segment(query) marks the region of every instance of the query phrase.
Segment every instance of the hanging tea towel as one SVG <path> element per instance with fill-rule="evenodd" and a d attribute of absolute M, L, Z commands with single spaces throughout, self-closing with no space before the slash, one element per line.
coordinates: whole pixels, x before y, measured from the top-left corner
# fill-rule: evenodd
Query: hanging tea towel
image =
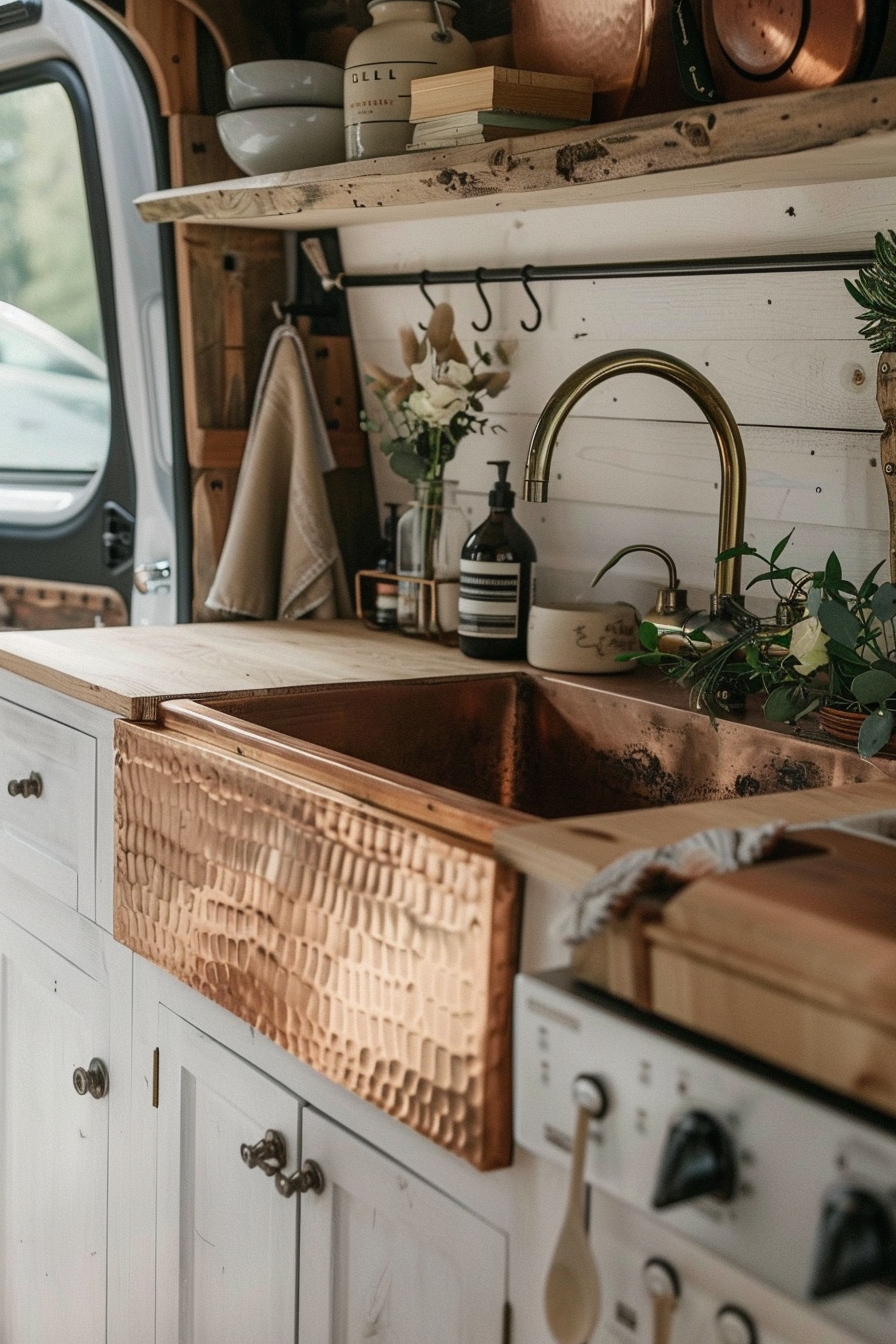
<path fill-rule="evenodd" d="M 624 916 L 639 895 L 654 894 L 670 896 L 686 884 L 709 874 L 730 872 L 754 865 L 770 855 L 787 829 L 784 821 L 774 821 L 758 827 L 738 829 L 716 828 L 707 830 L 666 846 L 636 850 L 622 856 L 597 873 L 570 901 L 557 923 L 557 933 L 569 944 L 580 944 L 599 931 L 610 918 Z"/>
<path fill-rule="evenodd" d="M 296 619 L 309 615 L 325 619 L 352 615 L 348 590 L 323 478 L 335 465 L 301 337 L 293 326 L 284 323 L 273 332 L 261 373 L 229 527 L 207 607 L 226 614 L 259 619 Z"/>

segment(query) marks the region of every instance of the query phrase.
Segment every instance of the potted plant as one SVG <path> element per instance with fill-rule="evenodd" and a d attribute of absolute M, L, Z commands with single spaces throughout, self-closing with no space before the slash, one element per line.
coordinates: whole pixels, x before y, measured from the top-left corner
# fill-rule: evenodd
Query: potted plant
<path fill-rule="evenodd" d="M 794 723 L 817 711 L 823 728 L 837 739 L 854 743 L 863 758 L 896 753 L 896 584 L 876 581 L 883 561 L 857 586 L 845 578 L 836 552 L 830 555 L 823 571 L 814 571 L 781 562 L 792 533 L 777 544 L 767 558 L 747 543 L 719 555 L 718 560 L 739 555 L 757 558 L 766 566 L 747 587 L 767 581 L 779 600 L 775 618 L 762 619 L 735 605 L 730 610 L 736 633 L 722 645 L 712 645 L 700 627 L 689 632 L 675 650 L 662 649 L 658 629 L 645 621 L 639 629 L 643 652 L 619 656 L 658 668 L 689 690 L 692 703 L 716 718 L 751 695 L 763 695 L 765 716 L 772 721 Z"/>

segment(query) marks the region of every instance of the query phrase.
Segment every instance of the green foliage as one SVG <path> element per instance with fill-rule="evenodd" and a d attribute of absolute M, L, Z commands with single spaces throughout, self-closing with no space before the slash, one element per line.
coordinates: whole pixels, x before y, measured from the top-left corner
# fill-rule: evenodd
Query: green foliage
<path fill-rule="evenodd" d="M 824 705 L 864 713 L 858 747 L 862 756 L 871 757 L 889 741 L 896 718 L 896 584 L 876 582 L 881 565 L 875 566 L 858 587 L 844 577 L 839 557 L 832 552 L 823 570 L 809 571 L 797 565 L 780 565 L 792 533 L 777 543 L 768 558 L 746 543 L 722 553 L 718 560 L 739 556 L 757 558 L 766 568 L 752 583 L 768 582 L 780 600 L 779 615 L 787 621 L 758 619 L 731 598 L 726 612 L 736 632 L 722 644 L 710 645 L 703 630 L 687 631 L 679 647 L 668 650 L 656 626 L 645 622 L 640 627 L 642 654 L 630 655 L 645 665 L 658 667 L 690 692 L 691 703 L 715 716 L 730 713 L 730 707 L 752 694 L 763 695 L 765 717 L 774 722 L 795 723 Z"/>
<path fill-rule="evenodd" d="M 861 333 L 869 342 L 872 349 L 878 352 L 896 349 L 896 234 L 891 230 L 886 234 L 880 231 L 875 238 L 875 258 L 871 265 L 860 269 L 855 283 L 848 280 L 844 282 L 849 293 L 864 308 L 858 319 L 863 322 Z"/>
<path fill-rule="evenodd" d="M 102 357 L 103 345 L 95 270 L 76 124 L 68 98 L 60 85 L 51 83 L 0 93 L 0 298 L 32 313 Z"/>
<path fill-rule="evenodd" d="M 896 716 L 891 709 L 879 709 L 867 717 L 861 727 L 858 740 L 858 746 L 859 754 L 865 759 L 869 759 L 879 752 L 889 741 L 896 725 Z"/>

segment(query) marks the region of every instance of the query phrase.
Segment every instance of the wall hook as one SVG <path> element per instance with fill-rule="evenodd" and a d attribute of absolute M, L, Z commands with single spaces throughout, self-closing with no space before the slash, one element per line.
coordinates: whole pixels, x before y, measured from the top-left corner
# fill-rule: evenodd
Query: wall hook
<path fill-rule="evenodd" d="M 521 283 L 535 310 L 535 322 L 529 325 L 522 319 L 520 323 L 522 329 L 528 333 L 534 333 L 540 328 L 543 316 L 542 309 L 530 286 L 532 266 L 524 266 L 521 272 Z"/>
<path fill-rule="evenodd" d="M 420 274 L 419 289 L 431 309 L 435 309 L 436 305 L 434 301 L 428 292 L 427 285 L 429 282 L 429 270 L 423 270 Z M 422 323 L 417 323 L 420 330 L 425 331 L 428 329 L 428 324 Z"/>
<path fill-rule="evenodd" d="M 484 291 L 482 278 L 483 268 L 478 268 L 476 271 L 475 285 L 480 298 L 484 306 L 486 315 L 486 319 L 484 323 L 480 325 L 475 322 L 470 323 L 474 330 L 481 333 L 488 331 L 492 324 L 493 316 L 491 307 Z"/>

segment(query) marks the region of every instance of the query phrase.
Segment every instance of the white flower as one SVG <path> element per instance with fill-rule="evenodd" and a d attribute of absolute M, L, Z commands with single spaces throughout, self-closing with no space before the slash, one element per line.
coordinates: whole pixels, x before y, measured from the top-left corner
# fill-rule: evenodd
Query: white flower
<path fill-rule="evenodd" d="M 828 637 L 823 631 L 817 617 L 808 617 L 793 626 L 789 653 L 797 660 L 796 670 L 800 675 L 809 676 L 829 662 L 827 650 Z"/>
<path fill-rule="evenodd" d="M 473 373 L 469 365 L 461 363 L 455 360 L 449 360 L 439 368 L 438 373 L 440 382 L 448 384 L 456 388 L 466 388 L 471 382 L 473 378 Z"/>
<path fill-rule="evenodd" d="M 439 400 L 426 390 L 419 390 L 411 393 L 407 403 L 409 412 L 417 419 L 427 424 L 437 427 L 444 427 L 449 425 L 454 415 L 464 408 L 465 403 L 452 398 L 447 404 L 438 404 Z"/>

